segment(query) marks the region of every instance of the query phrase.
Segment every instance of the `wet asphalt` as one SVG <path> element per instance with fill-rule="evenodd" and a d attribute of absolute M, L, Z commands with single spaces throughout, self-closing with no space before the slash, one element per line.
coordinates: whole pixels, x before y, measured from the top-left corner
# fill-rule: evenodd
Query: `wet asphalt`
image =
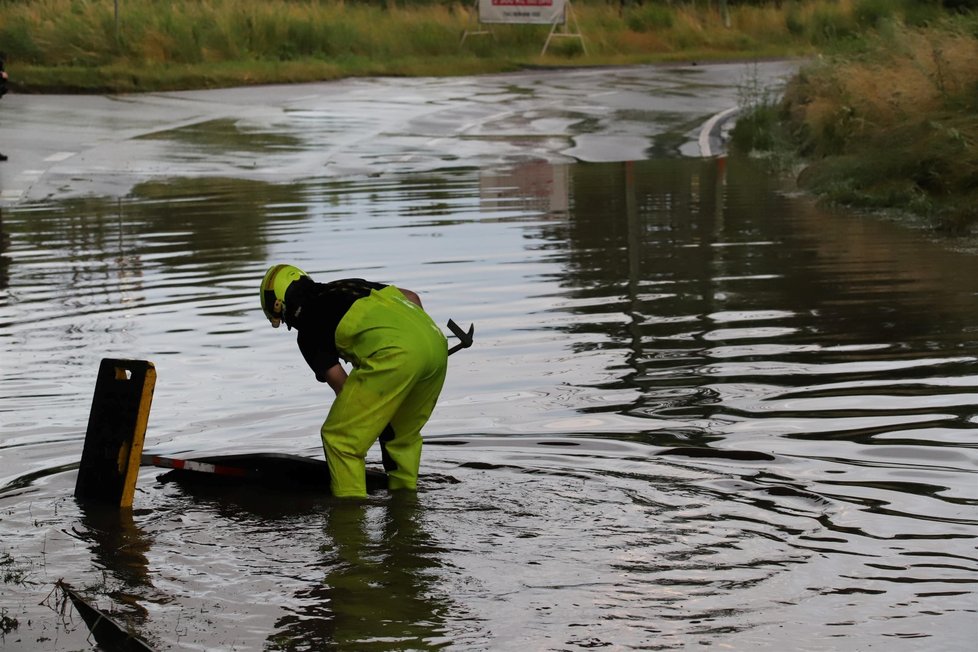
<path fill-rule="evenodd" d="M 315 179 L 415 173 L 447 168 L 504 166 L 537 159 L 553 163 L 622 161 L 674 156 L 708 156 L 723 153 L 725 130 L 736 117 L 745 89 L 760 87 L 776 93 L 798 65 L 795 61 L 698 64 L 537 71 L 473 77 L 427 78 L 365 78 L 320 83 L 125 95 L 31 95 L 10 93 L 0 101 L 0 150 L 10 159 L 0 164 L 0 205 L 50 201 L 87 196 L 124 197 L 141 182 L 190 177 L 230 177 L 280 184 Z"/>

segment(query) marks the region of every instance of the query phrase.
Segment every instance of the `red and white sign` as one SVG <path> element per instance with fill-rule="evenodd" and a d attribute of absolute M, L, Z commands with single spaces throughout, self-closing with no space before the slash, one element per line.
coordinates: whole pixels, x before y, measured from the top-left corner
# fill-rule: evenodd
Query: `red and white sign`
<path fill-rule="evenodd" d="M 479 0 L 479 20 L 483 23 L 551 24 L 563 24 L 565 20 L 565 0 Z"/>

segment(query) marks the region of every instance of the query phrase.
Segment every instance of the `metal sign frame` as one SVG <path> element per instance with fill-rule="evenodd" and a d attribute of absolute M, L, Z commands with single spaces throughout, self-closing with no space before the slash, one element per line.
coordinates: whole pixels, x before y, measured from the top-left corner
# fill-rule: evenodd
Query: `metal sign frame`
<path fill-rule="evenodd" d="M 461 37 L 460 48 L 469 36 L 482 35 L 491 35 L 495 40 L 495 34 L 489 26 L 495 24 L 531 24 L 552 25 L 541 52 L 541 56 L 545 55 L 553 39 L 563 37 L 577 38 L 586 56 L 587 50 L 570 0 L 473 0 L 473 19 Z"/>

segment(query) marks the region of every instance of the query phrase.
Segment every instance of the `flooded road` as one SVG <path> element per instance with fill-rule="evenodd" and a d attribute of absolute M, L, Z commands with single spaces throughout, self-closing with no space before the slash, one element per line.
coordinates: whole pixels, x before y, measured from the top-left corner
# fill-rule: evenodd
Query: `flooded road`
<path fill-rule="evenodd" d="M 173 97 L 81 98 L 64 134 L 40 128 L 45 109 L 10 117 L 8 99 L 51 107 L 63 98 L 4 98 L 0 126 L 33 121 L 46 140 L 30 160 L 3 169 L 0 286 L 0 648 L 14 650 L 88 649 L 87 630 L 70 608 L 61 615 L 52 588 L 61 577 L 116 614 L 158 649 L 259 650 L 527 650 L 638 649 L 968 650 L 976 634 L 978 260 L 887 221 L 813 208 L 752 160 L 699 157 L 703 123 L 736 102 L 736 78 L 751 73 L 775 81 L 785 68 L 688 67 L 449 80 L 388 80 L 390 101 L 353 99 L 384 80 L 341 82 L 328 103 L 322 86 L 275 89 L 274 98 L 235 119 L 229 110 L 245 90 L 186 94 L 173 101 L 168 128 L 154 131 L 144 107 Z M 276 452 L 322 456 L 317 433 L 331 396 L 304 365 L 289 332 L 270 330 L 257 305 L 256 285 L 270 262 L 291 261 L 321 280 L 354 274 L 419 290 L 434 320 L 476 324 L 476 345 L 451 357 L 445 392 L 427 430 L 418 495 L 376 494 L 364 505 L 277 490 L 229 491 L 169 481 L 162 469 L 143 468 L 131 514 L 80 507 L 72 496 L 99 361 L 106 356 L 152 360 L 159 372 L 145 449 L 158 454 Z M 571 100 L 530 104 L 531 88 L 562 89 Z M 450 99 L 515 89 L 483 106 Z M 113 119 L 106 107 L 117 100 L 142 105 Z M 612 99 L 585 121 L 582 106 L 599 107 L 597 87 Z M 614 121 L 606 107 L 630 103 Z"/>
<path fill-rule="evenodd" d="M 751 88 L 777 88 L 798 64 L 793 61 L 719 65 L 589 69 L 430 79 L 357 79 L 326 83 L 116 96 L 6 96 L 0 109 L 0 141 L 10 160 L 0 167 L 0 203 L 92 196 L 124 196 L 138 183 L 171 178 L 230 178 L 279 183 L 330 178 L 368 177 L 539 161 L 558 163 L 639 160 L 665 155 L 699 156 L 711 143 L 701 132 L 710 117 L 737 107 L 738 95 Z"/>

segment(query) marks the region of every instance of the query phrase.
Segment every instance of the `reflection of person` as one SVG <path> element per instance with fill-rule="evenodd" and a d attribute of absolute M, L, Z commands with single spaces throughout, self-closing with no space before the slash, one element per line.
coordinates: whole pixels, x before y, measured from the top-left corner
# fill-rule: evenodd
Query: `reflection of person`
<path fill-rule="evenodd" d="M 298 331 L 297 346 L 319 381 L 328 383 L 337 395 L 320 432 L 330 472 L 332 494 L 345 497 L 366 497 L 365 458 L 369 447 L 381 438 L 390 489 L 416 489 L 422 444 L 420 431 L 431 415 L 443 385 L 447 367 L 447 343 L 444 335 L 423 309 L 419 297 L 412 291 L 360 279 L 345 279 L 320 284 L 292 265 L 274 265 L 267 271 L 261 285 L 261 306 L 274 327 L 284 322 Z M 354 367 L 348 376 L 339 359 L 349 362 Z"/>
<path fill-rule="evenodd" d="M 328 543 L 322 547 L 321 568 L 325 575 L 283 605 L 284 613 L 277 621 L 266 645 L 266 649 L 344 650 L 399 649 L 424 650 L 441 648 L 447 636 L 445 614 L 455 611 L 447 596 L 438 588 L 438 569 L 444 568 L 444 551 L 424 528 L 423 509 L 417 494 L 396 491 L 384 505 L 346 501 L 332 504 L 326 514 L 325 534 Z"/>
<path fill-rule="evenodd" d="M 7 85 L 8 75 L 5 69 L 5 61 L 6 57 L 5 53 L 0 52 L 0 99 L 7 93 Z M 0 154 L 0 161 L 4 161 L 9 160 L 7 156 L 1 153 Z"/>

